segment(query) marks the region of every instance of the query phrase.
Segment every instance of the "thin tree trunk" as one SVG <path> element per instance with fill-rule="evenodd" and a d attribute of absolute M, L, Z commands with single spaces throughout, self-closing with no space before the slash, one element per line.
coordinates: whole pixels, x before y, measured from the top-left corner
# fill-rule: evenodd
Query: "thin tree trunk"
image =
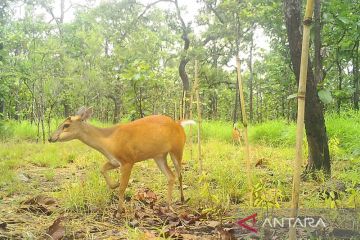
<path fill-rule="evenodd" d="M 111 99 L 113 101 L 114 105 L 113 111 L 114 113 L 113 118 L 113 122 L 112 120 L 113 124 L 114 124 L 118 123 L 120 119 L 120 112 L 121 102 L 119 98 L 119 97 L 111 95 L 107 95 L 107 97 Z M 140 108 L 141 110 L 141 105 Z"/>
<path fill-rule="evenodd" d="M 179 66 L 179 74 L 183 84 L 183 87 L 184 91 L 188 91 L 190 87 L 189 84 L 189 80 L 188 76 L 186 72 L 186 66 L 190 59 L 187 56 L 187 52 L 189 48 L 190 44 L 190 40 L 188 36 L 188 31 L 189 31 L 185 24 L 182 17 L 181 16 L 180 9 L 178 5 L 178 1 L 176 0 L 174 1 L 177 13 L 178 18 L 181 24 L 182 32 L 183 32 L 181 36 L 184 42 L 184 47 Z"/>
<path fill-rule="evenodd" d="M 355 47 L 353 55 L 353 69 L 354 87 L 355 91 L 353 96 L 354 108 L 354 109 L 358 111 L 359 109 L 359 97 L 360 93 L 359 86 L 359 40 L 357 40 L 356 44 L 355 42 Z M 356 28 L 359 30 L 359 27 Z"/>
<path fill-rule="evenodd" d="M 236 87 L 235 97 L 235 101 L 233 113 L 233 126 L 237 121 L 238 117 L 237 110 L 239 107 L 239 90 L 238 85 L 239 87 L 238 81 L 238 77 L 236 80 L 236 84 L 235 89 Z"/>
<path fill-rule="evenodd" d="M 0 102 L 0 119 L 4 119 L 5 117 L 5 100 L 2 99 Z"/>
<path fill-rule="evenodd" d="M 142 87 L 140 87 L 139 90 L 139 110 L 140 118 L 143 118 L 144 116 L 143 110 L 142 95 Z"/>
<path fill-rule="evenodd" d="M 70 110 L 70 106 L 68 102 L 66 101 L 68 100 L 64 100 L 63 106 L 64 108 L 64 118 L 69 117 L 71 115 Z"/>
<path fill-rule="evenodd" d="M 249 203 L 250 201 L 250 206 L 253 206 L 253 192 L 252 179 L 252 175 L 251 170 L 252 172 L 252 166 L 250 158 L 250 152 L 248 138 L 248 128 L 247 115 L 245 109 L 245 102 L 244 98 L 243 85 L 241 77 L 241 71 L 240 67 L 241 67 L 239 55 L 237 55 L 236 58 L 237 75 L 239 87 L 240 100 L 241 106 L 242 120 L 244 128 L 243 133 L 244 133 L 245 149 L 245 159 L 247 171 L 248 188 L 250 192 L 250 196 Z"/>
<path fill-rule="evenodd" d="M 336 62 L 338 70 L 338 90 L 341 91 L 342 89 L 342 72 L 341 63 L 339 57 L 339 48 L 337 51 Z M 341 94 L 337 99 L 337 113 L 340 114 L 341 108 Z"/>
<path fill-rule="evenodd" d="M 253 120 L 253 80 L 254 76 L 253 67 L 253 57 L 254 41 L 253 37 L 254 33 L 254 29 L 251 33 L 250 52 L 249 62 L 248 64 L 250 73 L 249 82 L 249 117 L 251 123 Z"/>

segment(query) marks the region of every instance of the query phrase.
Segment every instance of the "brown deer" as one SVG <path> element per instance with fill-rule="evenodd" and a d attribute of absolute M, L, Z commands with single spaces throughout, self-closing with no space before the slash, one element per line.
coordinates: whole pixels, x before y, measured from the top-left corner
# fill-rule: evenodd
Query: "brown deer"
<path fill-rule="evenodd" d="M 154 159 L 157 165 L 166 176 L 168 181 L 167 200 L 168 206 L 170 209 L 172 198 L 172 192 L 175 181 L 175 177 L 167 163 L 167 155 L 170 154 L 172 160 L 176 171 L 180 186 L 181 201 L 184 201 L 181 170 L 181 165 L 186 136 L 183 127 L 190 124 L 195 124 L 194 120 L 188 120 L 176 122 L 169 117 L 160 115 L 155 115 L 142 118 L 129 123 L 116 125 L 108 128 L 99 128 L 91 125 L 86 122 L 91 116 L 93 112 L 92 108 L 88 108 L 82 107 L 75 116 L 68 117 L 49 138 L 49 142 L 63 142 L 75 139 L 79 140 L 103 154 L 108 160 L 102 167 L 101 172 L 108 186 L 112 189 L 119 187 L 119 202 L 116 217 L 120 216 L 124 209 L 123 205 L 124 201 L 124 193 L 128 183 L 132 168 L 135 163 L 149 159 Z M 120 181 L 117 183 L 112 182 L 107 172 L 120 167 L 121 172 Z"/>
<path fill-rule="evenodd" d="M 242 133 L 238 127 L 234 125 L 232 131 L 232 140 L 234 144 L 239 144 L 241 147 L 242 145 L 243 136 Z"/>

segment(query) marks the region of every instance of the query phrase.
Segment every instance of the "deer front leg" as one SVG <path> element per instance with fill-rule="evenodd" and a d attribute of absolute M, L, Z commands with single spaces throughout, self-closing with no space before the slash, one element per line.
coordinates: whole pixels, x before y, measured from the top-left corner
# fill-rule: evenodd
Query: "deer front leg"
<path fill-rule="evenodd" d="M 119 199 L 118 210 L 116 216 L 118 219 L 121 215 L 121 214 L 124 210 L 124 194 L 129 181 L 130 176 L 133 165 L 128 163 L 123 165 L 122 165 L 120 169 L 121 175 L 120 179 L 119 194 Z"/>
<path fill-rule="evenodd" d="M 101 170 L 101 174 L 103 175 L 108 186 L 112 189 L 114 189 L 118 187 L 119 186 L 119 182 L 114 183 L 111 179 L 107 172 L 114 169 L 119 167 L 120 166 L 115 166 L 113 165 L 109 162 L 108 162 L 104 164 Z"/>

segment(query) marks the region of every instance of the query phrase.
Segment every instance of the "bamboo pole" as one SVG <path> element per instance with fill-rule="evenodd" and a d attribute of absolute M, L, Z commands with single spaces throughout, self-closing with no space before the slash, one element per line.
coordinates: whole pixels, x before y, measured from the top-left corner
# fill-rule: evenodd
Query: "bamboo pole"
<path fill-rule="evenodd" d="M 193 120 L 193 104 L 194 84 L 191 84 L 190 98 L 189 113 L 189 119 Z M 193 136 L 192 125 L 190 125 L 189 128 L 189 141 L 190 155 L 190 159 L 193 160 Z M 196 72 L 194 75 L 195 76 Z"/>
<path fill-rule="evenodd" d="M 250 198 L 249 200 L 250 206 L 253 206 L 253 197 L 252 174 L 252 170 L 250 158 L 250 154 L 248 138 L 248 130 L 247 125 L 248 125 L 246 112 L 245 109 L 245 103 L 243 89 L 243 85 L 241 77 L 241 68 L 240 70 L 241 65 L 239 56 L 236 56 L 237 77 L 240 97 L 240 105 L 242 114 L 242 118 L 244 127 L 245 155 L 246 166 L 247 170 L 247 176 L 248 188 L 250 192 Z"/>
<path fill-rule="evenodd" d="M 198 158 L 200 169 L 201 174 L 203 171 L 202 155 L 201 148 L 201 139 L 200 135 L 201 131 L 201 124 L 202 120 L 201 115 L 200 101 L 199 92 L 199 87 L 198 68 L 198 62 L 199 61 L 195 60 L 195 81 L 194 86 L 196 97 L 197 106 L 198 120 L 198 129 L 197 133 L 198 141 Z"/>
<path fill-rule="evenodd" d="M 302 144 L 304 132 L 304 123 L 305 101 L 306 89 L 307 75 L 308 65 L 309 49 L 310 31 L 310 27 L 312 20 L 314 1 L 312 0 L 307 0 L 306 9 L 304 19 L 303 35 L 301 60 L 299 81 L 298 94 L 298 107 L 297 124 L 296 147 L 296 157 L 294 163 L 293 187 L 292 192 L 292 202 L 291 217 L 296 219 L 298 212 L 299 202 L 300 180 L 301 169 L 302 159 Z M 290 223 L 289 238 L 291 240 L 296 240 L 296 227 L 292 227 Z"/>

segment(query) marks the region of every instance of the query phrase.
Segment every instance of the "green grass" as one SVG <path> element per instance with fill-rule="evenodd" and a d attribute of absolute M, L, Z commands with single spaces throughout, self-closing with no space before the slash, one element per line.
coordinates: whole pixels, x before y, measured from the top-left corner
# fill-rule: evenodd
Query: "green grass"
<path fill-rule="evenodd" d="M 326 121 L 327 128 L 329 139 L 337 139 L 340 147 L 345 150 L 345 152 L 354 156 L 360 156 L 360 112 L 354 112 L 350 111 L 341 115 L 341 116 L 333 114 L 327 116 Z"/>
<path fill-rule="evenodd" d="M 46 190 L 48 195 L 54 196 L 59 202 L 62 211 L 76 215 L 85 216 L 113 210 L 117 203 L 117 190 L 113 191 L 107 187 L 100 170 L 105 158 L 100 154 L 78 141 L 50 144 L 34 143 L 32 136 L 36 127 L 26 123 L 7 122 L 1 125 L 3 139 L 0 150 L 0 204 L 2 198 L 12 195 L 20 199 Z M 242 148 L 233 144 L 231 138 L 232 124 L 225 122 L 210 122 L 204 121 L 202 132 L 202 152 L 204 172 L 200 174 L 198 160 L 197 146 L 194 142 L 191 156 L 190 144 L 186 145 L 184 156 L 183 175 L 186 198 L 190 207 L 210 216 L 219 216 L 233 209 L 246 208 L 248 204 L 247 173 Z M 285 208 L 290 207 L 292 180 L 292 166 L 295 153 L 295 125 L 280 120 L 249 126 L 251 160 L 253 164 L 261 160 L 262 166 L 253 169 L 251 176 L 254 189 L 254 200 L 257 207 L 268 208 Z M 345 184 L 346 190 L 335 203 L 342 207 L 358 207 L 360 192 L 358 188 L 359 182 L 360 157 L 355 154 L 360 145 L 359 114 L 353 112 L 347 116 L 327 115 L 330 151 L 333 157 L 332 166 L 332 178 Z M 157 167 L 154 161 L 144 161 L 134 165 L 126 196 L 133 198 L 139 189 L 146 187 L 155 192 L 160 202 L 165 203 L 167 182 L 165 177 Z M 330 198 L 320 199 L 319 191 L 325 182 L 311 182 L 303 182 L 301 196 L 302 206 L 312 208 L 333 207 L 335 200 Z M 145 236 L 142 232 L 134 231 L 128 233 L 135 239 Z M 29 173 L 31 177 L 29 181 L 24 182 L 18 175 L 22 173 Z M 173 197 L 174 201 L 179 201 L 180 197 L 176 182 Z M 112 171 L 112 178 L 118 179 L 118 171 Z M 96 126 L 108 126 L 95 121 Z M 125 208 L 131 208 L 131 204 L 127 203 Z"/>
<path fill-rule="evenodd" d="M 63 206 L 66 211 L 73 211 L 81 213 L 90 212 L 106 208 L 110 204 L 112 199 L 115 192 L 110 190 L 107 186 L 103 178 L 99 172 L 98 167 L 93 169 L 89 169 L 85 175 L 86 176 L 77 177 L 73 177 L 70 182 L 68 182 L 62 185 L 62 189 L 59 193 L 54 195 L 59 197 Z"/>
<path fill-rule="evenodd" d="M 249 141 L 259 144 L 277 147 L 278 146 L 295 146 L 296 131 L 296 127 L 294 123 L 287 124 L 284 120 L 274 120 L 273 121 L 269 121 L 261 124 L 257 124 L 249 127 Z"/>
<path fill-rule="evenodd" d="M 331 147 L 335 155 L 350 154 L 356 156 L 360 156 L 360 113 L 351 111 L 343 113 L 341 116 L 334 114 L 330 114 L 326 116 L 326 125 Z M 274 120 L 259 124 L 249 125 L 249 139 L 251 143 L 276 147 L 291 147 L 295 146 L 295 133 L 296 128 L 295 123 L 288 124 L 285 120 Z M 35 124 L 31 124 L 27 121 L 18 122 L 12 121 L 0 122 L 0 140 L 5 141 L 13 141 L 30 140 L 35 141 L 37 136 L 37 129 Z M 215 140 L 227 142 L 231 143 L 232 123 L 220 121 L 202 121 L 202 140 Z M 102 123 L 96 120 L 91 120 L 90 123 L 100 127 L 106 127 L 112 125 L 111 123 Z M 51 122 L 51 132 L 55 130 L 59 124 L 64 120 L 56 119 Z M 336 153 L 337 147 L 343 149 Z M 195 133 L 197 128 L 193 128 Z M 186 131 L 189 131 L 187 126 Z"/>

